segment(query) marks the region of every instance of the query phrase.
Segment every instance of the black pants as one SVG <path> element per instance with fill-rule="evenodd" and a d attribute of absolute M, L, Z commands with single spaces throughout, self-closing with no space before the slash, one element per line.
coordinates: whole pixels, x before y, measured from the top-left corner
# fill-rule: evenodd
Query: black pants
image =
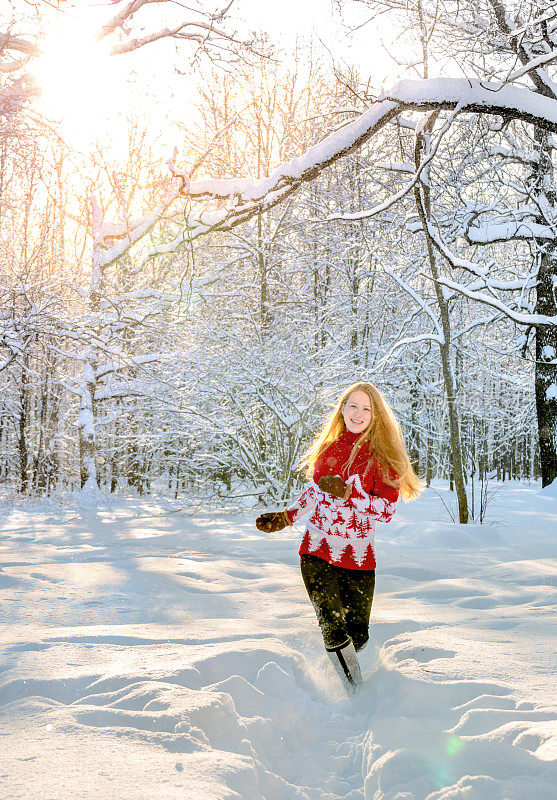
<path fill-rule="evenodd" d="M 335 566 L 316 556 L 310 555 L 301 555 L 301 573 L 307 592 L 316 612 L 326 648 L 332 648 L 344 644 L 350 636 L 356 650 L 361 650 L 369 639 L 369 622 L 375 583 L 375 570 L 353 570 Z"/>

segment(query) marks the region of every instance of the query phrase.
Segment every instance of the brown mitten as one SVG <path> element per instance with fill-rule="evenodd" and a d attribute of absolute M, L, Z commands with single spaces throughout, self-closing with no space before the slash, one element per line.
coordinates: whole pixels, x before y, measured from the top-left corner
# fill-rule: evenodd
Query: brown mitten
<path fill-rule="evenodd" d="M 351 493 L 352 489 L 352 485 L 346 483 L 338 476 L 329 475 L 319 478 L 318 485 L 321 490 L 343 500 L 347 500 Z"/>
<path fill-rule="evenodd" d="M 286 527 L 292 525 L 292 524 L 285 510 L 281 512 L 265 512 L 257 517 L 255 525 L 258 529 L 264 532 L 273 532 L 281 530 Z"/>

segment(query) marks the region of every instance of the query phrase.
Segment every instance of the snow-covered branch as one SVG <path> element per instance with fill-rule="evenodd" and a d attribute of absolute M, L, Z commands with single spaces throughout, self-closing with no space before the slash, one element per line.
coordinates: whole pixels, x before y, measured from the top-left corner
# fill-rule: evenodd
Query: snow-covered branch
<path fill-rule="evenodd" d="M 512 72 L 508 77 L 508 81 L 513 81 L 521 77 L 539 67 L 550 63 L 553 61 L 557 60 L 557 51 L 552 51 L 548 53 L 544 53 L 532 59 L 526 64 Z"/>
<path fill-rule="evenodd" d="M 376 103 L 354 120 L 307 150 L 305 154 L 282 164 L 269 177 L 258 180 L 238 179 L 203 180 L 192 183 L 191 198 L 235 199 L 238 204 L 259 201 L 272 192 L 282 191 L 288 186 L 311 180 L 324 168 L 340 158 L 354 151 L 371 138 L 392 119 L 407 109 L 428 111 L 440 109 L 454 110 L 458 106 L 462 112 L 473 112 L 497 115 L 523 120 L 557 132 L 557 101 L 542 97 L 527 89 L 502 84 L 463 79 L 404 80 L 382 93 Z"/>
<path fill-rule="evenodd" d="M 523 240 L 530 240 L 534 239 L 550 241 L 556 240 L 557 236 L 550 226 L 532 222 L 508 221 L 510 222 L 495 224 L 490 224 L 483 226 L 478 226 L 474 225 L 469 227 L 466 233 L 466 238 L 470 244 L 485 244 L 522 239 Z"/>
<path fill-rule="evenodd" d="M 440 284 L 460 293 L 471 299 L 490 306 L 497 309 L 510 319 L 520 325 L 533 326 L 557 326 L 557 315 L 551 316 L 540 314 L 527 314 L 516 311 L 510 308 L 504 303 L 497 298 L 479 291 L 472 290 L 463 284 L 441 276 L 438 280 Z M 421 273 L 425 277 L 431 280 L 431 276 Z"/>
<path fill-rule="evenodd" d="M 99 40 L 118 32 L 121 40 L 112 46 L 111 52 L 115 55 L 129 53 L 164 39 L 182 40 L 191 42 L 202 48 L 208 48 L 216 52 L 225 45 L 234 48 L 235 52 L 246 51 L 263 55 L 253 42 L 240 39 L 234 30 L 228 30 L 222 26 L 235 0 L 228 0 L 219 11 L 212 12 L 185 5 L 177 0 L 133 0 L 123 5 L 119 12 L 102 27 L 99 34 Z M 159 7 L 167 6 L 169 24 L 150 31 L 136 21 L 142 8 L 156 2 Z M 135 29 L 138 35 L 131 36 Z"/>
<path fill-rule="evenodd" d="M 528 276 L 523 279 L 512 281 L 502 281 L 491 277 L 489 273 L 489 268 L 481 266 L 478 262 L 459 256 L 451 250 L 434 226 L 429 221 L 428 226 L 428 234 L 436 248 L 446 259 L 452 267 L 463 269 L 478 278 L 477 286 L 481 288 L 486 287 L 490 289 L 497 290 L 515 291 L 527 288 L 534 288 L 536 284 L 535 277 Z"/>
<path fill-rule="evenodd" d="M 515 161 L 526 164 L 534 165 L 539 163 L 539 154 L 535 152 L 529 152 L 523 149 L 512 149 L 501 146 L 491 146 L 487 148 L 488 155 L 496 156 L 509 161 Z"/>
<path fill-rule="evenodd" d="M 148 233 L 161 218 L 178 197 L 183 194 L 184 180 L 180 174 L 172 182 L 165 192 L 161 201 L 157 204 L 141 218 L 130 222 L 126 225 L 104 222 L 97 202 L 93 201 L 92 213 L 94 249 L 94 271 L 101 270 L 112 264 Z"/>
<path fill-rule="evenodd" d="M 543 97 L 525 88 L 502 84 L 463 79 L 428 79 L 415 81 L 404 80 L 382 94 L 376 103 L 354 120 L 330 134 L 303 154 L 282 164 L 267 177 L 260 179 L 209 179 L 192 182 L 189 195 L 194 200 L 222 200 L 227 202 L 221 209 L 201 213 L 190 220 L 188 229 L 171 242 L 153 248 L 150 257 L 177 250 L 186 242 L 212 230 L 229 230 L 281 202 L 303 184 L 312 180 L 327 167 L 356 150 L 372 138 L 387 124 L 405 111 L 412 110 L 428 111 L 445 109 L 488 114 L 523 120 L 557 132 L 557 101 Z"/>
<path fill-rule="evenodd" d="M 430 319 L 436 331 L 435 339 L 442 343 L 444 339 L 443 333 L 439 323 L 438 319 L 432 311 L 428 304 L 424 300 L 416 291 L 393 270 L 387 267 L 383 267 L 384 272 L 390 276 L 405 292 L 411 296 L 414 301 L 418 304 Z"/>
<path fill-rule="evenodd" d="M 131 357 L 127 357 L 115 362 L 104 363 L 94 371 L 97 380 L 107 375 L 117 372 L 123 368 L 123 366 L 132 370 L 145 365 L 154 363 L 157 364 L 169 357 L 162 353 L 147 353 L 149 354 L 137 355 Z"/>

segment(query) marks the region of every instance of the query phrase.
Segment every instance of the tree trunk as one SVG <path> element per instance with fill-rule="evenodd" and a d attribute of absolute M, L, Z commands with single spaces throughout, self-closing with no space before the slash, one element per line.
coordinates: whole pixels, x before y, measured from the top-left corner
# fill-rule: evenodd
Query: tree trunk
<path fill-rule="evenodd" d="M 27 432 L 29 409 L 28 382 L 28 360 L 27 353 L 24 351 L 20 385 L 20 405 L 18 435 L 18 443 L 20 459 L 20 492 L 24 493 L 28 492 L 30 485 L 30 476 L 31 462 Z"/>
<path fill-rule="evenodd" d="M 540 325 L 536 326 L 535 361 L 535 389 L 542 483 L 544 487 L 552 483 L 557 476 L 557 325 Z M 539 269 L 537 276 L 537 293 L 535 313 L 557 318 L 557 299 L 556 295 L 557 275 L 557 250 L 554 243 L 540 242 L 538 248 Z M 538 145 L 539 161 L 533 171 L 533 180 L 532 193 L 535 197 L 540 193 L 541 207 L 548 201 L 554 209 L 557 199 L 557 194 L 553 186 L 552 139 L 547 132 L 539 128 L 535 128 L 534 137 Z"/>
<path fill-rule="evenodd" d="M 428 177 L 423 175 L 424 182 L 421 188 L 417 185 L 414 191 L 417 208 L 426 240 L 429 262 L 434 284 L 441 318 L 443 334 L 443 340 L 440 344 L 440 353 L 444 383 L 448 406 L 450 437 L 450 451 L 451 465 L 458 502 L 459 516 L 459 522 L 465 525 L 468 521 L 468 508 L 462 460 L 461 439 L 459 420 L 456 399 L 456 386 L 450 359 L 451 329 L 448 305 L 441 286 L 438 281 L 439 273 L 435 252 L 428 231 L 427 221 L 430 215 L 430 193 L 427 183 Z M 419 133 L 416 139 L 415 157 L 416 169 L 420 166 L 422 154 L 426 145 L 424 134 Z M 428 127 L 433 125 L 435 116 L 428 123 Z"/>
<path fill-rule="evenodd" d="M 557 325 L 537 326 L 535 348 L 535 389 L 542 483 L 544 487 L 552 483 L 557 477 Z M 538 273 L 536 313 L 557 317 L 557 299 L 555 295 L 555 283 L 557 279 L 557 252 L 552 249 L 542 254 L 540 268 Z"/>
<path fill-rule="evenodd" d="M 95 396 L 97 381 L 97 352 L 93 344 L 87 348 L 84 354 L 83 369 L 79 389 L 80 403 L 78 424 L 79 438 L 80 478 L 81 490 L 92 497 L 98 495 L 99 487 L 96 463 L 96 411 Z M 99 311 L 102 293 L 103 271 L 100 265 L 102 260 L 99 246 L 95 244 L 93 248 L 92 273 L 88 296 L 88 305 L 90 314 L 93 319 Z"/>
<path fill-rule="evenodd" d="M 98 489 L 98 479 L 96 465 L 96 452 L 95 431 L 96 413 L 94 395 L 95 397 L 96 378 L 95 374 L 96 364 L 95 354 L 92 348 L 86 354 L 81 381 L 79 419 L 78 423 L 79 435 L 80 471 L 81 489 L 96 493 Z"/>

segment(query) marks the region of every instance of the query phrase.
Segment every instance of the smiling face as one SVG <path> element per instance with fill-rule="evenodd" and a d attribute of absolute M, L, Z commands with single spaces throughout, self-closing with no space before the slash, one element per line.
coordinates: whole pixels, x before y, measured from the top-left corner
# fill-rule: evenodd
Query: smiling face
<path fill-rule="evenodd" d="M 370 398 L 366 392 L 361 390 L 356 390 L 349 395 L 341 410 L 346 429 L 352 433 L 361 434 L 367 429 L 371 422 L 372 414 L 371 403 Z"/>

